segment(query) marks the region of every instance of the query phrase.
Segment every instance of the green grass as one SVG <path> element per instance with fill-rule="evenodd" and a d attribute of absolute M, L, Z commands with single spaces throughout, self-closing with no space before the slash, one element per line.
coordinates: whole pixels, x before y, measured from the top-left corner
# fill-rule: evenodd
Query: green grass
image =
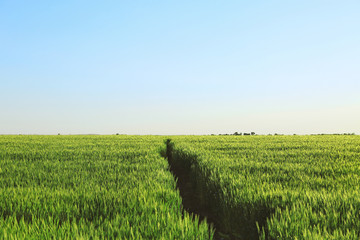
<path fill-rule="evenodd" d="M 170 137 L 152 136 L 0 136 L 0 239 L 212 239 L 214 232 L 206 221 L 202 222 L 183 211 L 182 201 L 173 176 L 169 170 L 168 162 L 160 155 L 167 156 L 173 169 L 180 168 L 187 171 L 195 202 L 216 222 L 217 235 L 223 238 L 252 239 L 360 239 L 360 136 L 172 136 L 166 150 L 164 141 Z"/>
<path fill-rule="evenodd" d="M 229 236 L 237 237 L 243 239 L 259 238 L 264 239 L 360 239 L 360 136 L 244 136 L 204 137 L 184 136 L 186 137 L 172 137 L 172 141 L 169 146 L 172 157 L 172 164 L 185 166 L 192 175 L 193 185 L 196 189 L 199 205 L 205 206 L 210 214 L 216 219 L 218 228 Z"/>
<path fill-rule="evenodd" d="M 160 149 L 164 147 L 163 139 L 159 137 L 115 136 L 0 136 L 0 239 L 110 239 L 114 238 L 127 239 L 211 239 L 208 226 L 205 221 L 199 224 L 197 217 L 193 220 L 187 213 L 182 214 L 181 199 L 177 190 L 175 181 L 168 169 L 168 163 L 159 154 Z"/>

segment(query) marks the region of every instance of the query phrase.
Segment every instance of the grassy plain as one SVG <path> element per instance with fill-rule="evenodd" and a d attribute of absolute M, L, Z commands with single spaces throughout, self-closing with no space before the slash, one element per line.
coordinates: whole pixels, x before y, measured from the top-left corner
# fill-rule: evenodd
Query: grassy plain
<path fill-rule="evenodd" d="M 242 239 L 317 239 L 360 239 L 360 136 L 345 136 L 327 135 L 325 136 L 217 136 L 197 137 L 191 136 L 173 137 L 168 146 L 168 153 L 173 166 L 189 172 L 189 180 L 192 184 L 198 205 L 216 222 L 215 226 L 227 236 Z"/>
<path fill-rule="evenodd" d="M 360 136 L 322 136 L 111 136 L 0 136 L 0 239 L 7 239 L 213 239 L 213 230 L 206 221 L 202 222 L 183 211 L 182 200 L 176 186 L 176 181 L 169 170 L 169 163 L 173 172 L 183 174 L 178 176 L 187 187 L 187 193 L 182 193 L 183 203 L 190 202 L 192 210 L 206 216 L 214 223 L 217 230 L 216 238 L 233 239 L 360 239 Z"/>
<path fill-rule="evenodd" d="M 164 146 L 163 137 L 115 136 L 0 136 L 0 239 L 111 239 L 115 238 L 124 239 L 210 239 L 208 225 L 204 222 L 200 224 L 187 214 L 182 214 L 181 199 L 174 178 L 168 170 L 168 162 L 160 156 L 159 152 Z"/>

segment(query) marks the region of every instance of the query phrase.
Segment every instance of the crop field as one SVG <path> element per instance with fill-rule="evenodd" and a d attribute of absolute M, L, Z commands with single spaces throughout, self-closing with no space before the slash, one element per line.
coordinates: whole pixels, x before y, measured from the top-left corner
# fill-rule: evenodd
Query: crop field
<path fill-rule="evenodd" d="M 181 200 L 174 178 L 168 170 L 168 162 L 160 156 L 159 150 L 164 144 L 162 138 L 155 137 L 117 136 L 0 136 L 0 239 L 161 239 L 210 239 L 208 226 L 205 221 L 199 225 L 197 220 L 186 214 L 182 214 Z"/>
<path fill-rule="evenodd" d="M 117 136 L 0 136 L 0 239 L 360 239 L 360 137 L 337 135 L 312 136 Z"/>
<path fill-rule="evenodd" d="M 242 239 L 360 239 L 360 138 L 356 136 L 332 136 L 271 136 L 177 137 L 173 137 L 172 141 L 168 143 L 168 154 L 174 166 L 182 171 L 188 172 L 188 181 L 192 183 L 192 188 L 198 203 L 205 214 L 212 217 L 218 229 L 224 233 L 224 238 L 229 237 Z"/>

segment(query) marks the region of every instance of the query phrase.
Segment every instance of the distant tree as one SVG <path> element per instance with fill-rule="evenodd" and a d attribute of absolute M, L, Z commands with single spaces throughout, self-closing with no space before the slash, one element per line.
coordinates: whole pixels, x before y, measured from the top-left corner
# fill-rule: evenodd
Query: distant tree
<path fill-rule="evenodd" d="M 255 135 L 255 132 L 251 132 L 251 135 Z"/>
<path fill-rule="evenodd" d="M 116 133 L 116 135 L 119 135 L 119 133 Z"/>
<path fill-rule="evenodd" d="M 232 135 L 240 135 L 238 134 L 240 133 L 236 132 Z"/>

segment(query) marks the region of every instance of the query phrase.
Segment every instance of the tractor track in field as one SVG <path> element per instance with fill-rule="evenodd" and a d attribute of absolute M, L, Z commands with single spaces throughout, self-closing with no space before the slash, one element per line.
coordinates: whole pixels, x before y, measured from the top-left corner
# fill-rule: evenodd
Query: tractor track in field
<path fill-rule="evenodd" d="M 172 153 L 169 147 L 170 140 L 168 139 L 166 149 L 166 156 L 162 156 L 168 161 L 170 170 L 176 180 L 176 185 L 179 190 L 184 210 L 193 216 L 193 217 L 198 216 L 199 218 L 199 223 L 206 219 L 207 223 L 215 230 L 214 240 L 241 240 L 243 239 L 225 233 L 221 231 L 219 221 L 207 208 L 205 205 L 200 204 L 200 197 L 192 180 L 191 172 L 186 168 L 180 165 L 173 166 L 172 161 Z M 211 201 L 211 199 L 208 200 Z"/>

